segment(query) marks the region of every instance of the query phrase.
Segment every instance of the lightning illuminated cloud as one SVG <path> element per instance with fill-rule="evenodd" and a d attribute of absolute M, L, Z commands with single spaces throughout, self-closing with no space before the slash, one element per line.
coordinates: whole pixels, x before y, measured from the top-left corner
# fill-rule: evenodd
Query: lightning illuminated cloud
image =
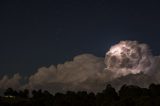
<path fill-rule="evenodd" d="M 51 92 L 63 92 L 69 90 L 77 91 L 78 90 L 83 90 L 97 92 L 103 90 L 107 83 L 109 83 L 113 85 L 118 88 L 118 87 L 123 85 L 124 84 L 132 84 L 144 87 L 146 87 L 151 83 L 160 83 L 160 57 L 158 56 L 152 56 L 152 55 L 149 48 L 146 44 L 139 43 L 136 41 L 121 41 L 121 42 L 112 46 L 109 51 L 107 51 L 105 58 L 97 57 L 91 54 L 84 54 L 76 56 L 72 61 L 68 61 L 63 64 L 60 64 L 56 66 L 54 65 L 49 66 L 51 67 L 43 67 L 39 68 L 37 72 L 34 74 L 28 77 L 28 83 L 25 84 L 20 86 L 20 82 L 21 76 L 17 75 L 16 74 L 13 78 L 3 77 L 0 81 L 0 88 L 14 87 L 34 89 L 43 89 L 48 90 Z"/>
<path fill-rule="evenodd" d="M 107 64 L 107 69 L 113 72 L 115 77 L 124 76 L 130 74 L 136 74 L 141 72 L 146 73 L 151 69 L 154 60 L 148 47 L 146 44 L 141 44 L 136 41 L 121 41 L 121 42 L 111 47 L 109 51 L 106 53 L 105 62 L 106 66 Z"/>

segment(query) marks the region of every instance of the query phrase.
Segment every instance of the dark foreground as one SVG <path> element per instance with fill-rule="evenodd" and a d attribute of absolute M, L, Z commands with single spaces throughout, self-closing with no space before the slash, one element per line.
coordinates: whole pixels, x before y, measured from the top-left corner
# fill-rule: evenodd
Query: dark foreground
<path fill-rule="evenodd" d="M 5 96 L 0 97 L 0 106 L 160 106 L 160 85 L 151 84 L 149 87 L 150 88 L 141 88 L 137 86 L 129 85 L 131 86 L 123 85 L 121 88 L 117 93 L 114 88 L 110 85 L 107 85 L 105 89 L 101 92 L 96 94 L 92 93 L 88 93 L 84 91 L 79 92 L 75 92 L 69 91 L 64 94 L 60 93 L 56 93 L 55 95 L 50 94 L 48 91 L 40 91 L 42 90 L 35 91 L 35 90 L 31 92 L 33 96 L 29 97 L 29 92 L 28 90 L 20 91 L 16 91 L 10 88 L 7 89 L 4 93 Z"/>

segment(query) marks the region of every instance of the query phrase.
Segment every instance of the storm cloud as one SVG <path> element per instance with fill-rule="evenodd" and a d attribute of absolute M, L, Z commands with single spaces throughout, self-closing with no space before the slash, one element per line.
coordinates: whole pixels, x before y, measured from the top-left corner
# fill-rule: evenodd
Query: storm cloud
<path fill-rule="evenodd" d="M 105 62 L 107 66 L 107 69 L 113 72 L 115 76 L 116 77 L 129 75 L 127 74 L 136 74 L 141 72 L 146 73 L 148 73 L 152 67 L 153 65 L 154 59 L 152 55 L 148 46 L 149 45 L 139 43 L 136 41 L 121 41 L 121 42 L 111 47 L 109 51 L 106 53 Z"/>
<path fill-rule="evenodd" d="M 13 77 L 9 78 L 8 76 L 4 76 L 0 81 L 0 84 L 1 88 L 6 89 L 7 87 L 11 87 L 16 89 L 18 88 L 23 89 L 21 88 L 36 89 L 41 89 L 48 90 L 53 93 L 58 92 L 64 92 L 68 90 L 78 91 L 79 90 L 83 90 L 97 92 L 103 90 L 106 85 L 107 84 L 111 84 L 118 89 L 118 88 L 124 84 L 130 84 L 137 85 L 143 87 L 147 87 L 149 84 L 154 83 L 160 83 L 160 57 L 158 56 L 153 56 L 147 44 L 143 44 L 139 43 L 136 41 L 121 41 L 121 42 L 117 44 L 112 46 L 109 51 L 107 51 L 105 58 L 103 57 L 98 57 L 94 55 L 90 54 L 82 54 L 75 57 L 74 57 L 72 61 L 66 61 L 64 64 L 52 65 L 48 67 L 42 67 L 37 70 L 37 72 L 32 75 L 28 77 L 28 81 L 24 84 L 20 84 L 20 82 L 22 78 L 19 74 L 15 74 Z"/>
<path fill-rule="evenodd" d="M 77 56 L 72 60 L 74 61 L 68 61 L 63 64 L 60 64 L 56 66 L 44 67 L 38 69 L 37 73 L 33 74 L 35 75 L 30 76 L 28 84 L 26 86 L 31 89 L 37 89 L 41 88 L 50 90 L 50 88 L 56 88 L 53 90 L 57 91 L 61 91 L 72 90 L 77 91 L 75 90 L 80 90 L 95 91 L 101 89 L 104 83 L 107 79 L 104 68 L 105 68 L 104 59 L 104 58 L 97 57 L 93 55 L 89 54 L 84 54 Z"/>

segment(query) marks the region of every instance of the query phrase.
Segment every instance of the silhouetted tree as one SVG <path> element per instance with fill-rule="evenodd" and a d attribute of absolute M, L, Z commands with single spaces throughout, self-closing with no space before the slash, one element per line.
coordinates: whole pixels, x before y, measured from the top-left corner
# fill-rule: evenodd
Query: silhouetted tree
<path fill-rule="evenodd" d="M 102 106 L 100 105 L 105 106 L 105 105 L 110 106 L 113 102 L 114 104 L 114 101 L 118 100 L 119 96 L 118 98 L 118 94 L 117 94 L 115 89 L 109 84 L 108 84 L 104 90 L 103 89 L 102 93 L 98 93 L 96 97 L 97 99 L 97 106 Z"/>
<path fill-rule="evenodd" d="M 66 103 L 65 96 L 65 95 L 61 93 L 56 93 L 54 97 L 54 106 L 67 106 L 71 105 L 67 102 Z"/>
<path fill-rule="evenodd" d="M 152 84 L 148 87 L 150 88 L 141 88 L 137 86 L 133 85 L 123 85 L 119 91 L 119 96 L 118 94 L 114 88 L 110 85 L 107 85 L 105 89 L 101 92 L 96 94 L 96 95 L 93 93 L 89 93 L 85 91 L 77 91 L 79 92 L 67 91 L 65 94 L 61 93 L 57 93 L 53 96 L 52 94 L 47 91 L 37 90 L 33 90 L 32 93 L 32 97 L 29 97 L 29 90 L 25 89 L 26 90 L 21 90 L 18 92 L 14 90 L 11 88 L 6 89 L 6 90 L 4 93 L 7 97 L 0 97 L 0 106 L 160 106 L 160 85 L 158 84 Z M 15 96 L 15 98 L 8 98 L 8 95 L 9 96 Z"/>
<path fill-rule="evenodd" d="M 142 89 L 140 87 L 131 85 L 127 86 L 128 85 L 123 85 L 120 90 L 119 93 L 119 95 L 121 98 L 130 97 L 134 98 L 142 95 L 143 93 Z"/>
<path fill-rule="evenodd" d="M 27 89 L 22 90 L 24 91 L 21 90 L 19 91 L 18 96 L 22 98 L 28 98 L 29 96 L 29 90 Z"/>
<path fill-rule="evenodd" d="M 6 91 L 4 93 L 5 96 L 17 96 L 18 95 L 17 91 L 16 91 L 11 88 L 10 88 L 6 89 Z"/>
<path fill-rule="evenodd" d="M 150 95 L 153 96 L 160 96 L 160 85 L 158 84 L 159 85 L 153 84 L 152 83 L 149 87 Z"/>

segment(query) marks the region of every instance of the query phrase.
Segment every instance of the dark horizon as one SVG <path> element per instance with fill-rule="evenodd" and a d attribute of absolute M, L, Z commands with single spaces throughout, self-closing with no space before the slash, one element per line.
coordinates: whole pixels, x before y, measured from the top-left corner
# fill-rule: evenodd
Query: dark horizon
<path fill-rule="evenodd" d="M 0 96 L 0 104 L 3 106 L 9 105 L 14 106 L 107 106 L 134 106 L 151 106 L 151 105 L 155 106 L 159 106 L 160 104 L 159 100 L 160 92 L 160 85 L 158 84 L 151 84 L 146 88 L 142 88 L 138 86 L 132 85 L 123 85 L 117 92 L 113 86 L 109 84 L 103 89 L 103 90 L 97 93 L 90 92 L 84 91 L 76 91 L 78 92 L 72 91 L 67 91 L 64 93 L 58 92 L 54 94 L 51 93 L 46 90 L 40 90 L 42 89 L 29 91 L 28 89 L 18 91 L 11 88 L 6 89 L 3 96 Z"/>

